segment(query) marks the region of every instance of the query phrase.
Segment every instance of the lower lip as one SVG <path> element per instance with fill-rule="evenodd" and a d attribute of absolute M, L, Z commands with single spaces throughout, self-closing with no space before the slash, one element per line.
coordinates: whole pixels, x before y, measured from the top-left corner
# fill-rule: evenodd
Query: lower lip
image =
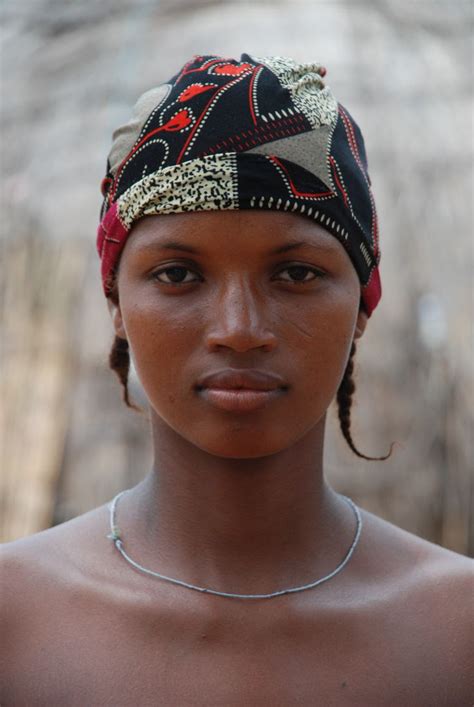
<path fill-rule="evenodd" d="M 203 388 L 198 392 L 209 402 L 216 407 L 226 411 L 237 412 L 249 412 L 260 408 L 264 406 L 270 401 L 280 396 L 284 391 L 280 388 L 268 391 L 253 390 L 245 389 L 229 389 Z"/>

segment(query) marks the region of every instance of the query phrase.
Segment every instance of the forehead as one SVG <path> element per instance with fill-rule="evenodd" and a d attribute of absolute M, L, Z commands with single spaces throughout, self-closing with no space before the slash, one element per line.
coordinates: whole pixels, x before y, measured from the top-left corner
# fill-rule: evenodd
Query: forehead
<path fill-rule="evenodd" d="M 346 255 L 345 250 L 335 237 L 318 224 L 302 216 L 278 212 L 241 210 L 237 211 L 208 211 L 150 216 L 142 218 L 134 225 L 127 240 L 126 249 L 129 253 L 137 253 L 150 248 L 159 248 L 170 249 L 173 244 L 187 247 L 189 253 L 232 251 L 236 249 L 252 252 L 278 250 L 284 253 L 284 247 L 299 243 L 331 253 L 337 254 L 341 252 Z"/>

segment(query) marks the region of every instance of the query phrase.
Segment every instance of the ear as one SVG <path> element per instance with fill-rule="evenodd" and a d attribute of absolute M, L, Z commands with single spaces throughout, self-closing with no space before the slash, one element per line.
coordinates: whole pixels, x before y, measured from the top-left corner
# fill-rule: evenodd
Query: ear
<path fill-rule="evenodd" d="M 125 340 L 127 340 L 127 335 L 125 330 L 120 307 L 120 304 L 116 304 L 108 297 L 107 302 L 108 308 L 111 316 L 116 336 Z"/>
<path fill-rule="evenodd" d="M 364 309 L 361 307 L 357 316 L 356 325 L 354 333 L 354 339 L 359 339 L 363 334 L 365 330 L 368 320 L 368 316 Z"/>

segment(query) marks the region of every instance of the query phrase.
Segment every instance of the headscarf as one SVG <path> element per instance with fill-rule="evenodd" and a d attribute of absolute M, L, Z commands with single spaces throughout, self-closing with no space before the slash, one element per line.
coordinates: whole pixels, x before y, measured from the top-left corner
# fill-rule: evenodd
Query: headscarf
<path fill-rule="evenodd" d="M 216 56 L 194 56 L 168 81 L 144 93 L 136 102 L 131 120 L 113 132 L 113 143 L 107 161 L 107 172 L 101 186 L 104 197 L 97 237 L 104 294 L 110 296 L 114 271 L 133 224 L 143 216 L 209 210 L 261 209 L 287 211 L 310 219 L 332 234 L 346 249 L 360 280 L 362 304 L 369 316 L 381 297 L 377 217 L 362 134 L 348 110 L 338 103 L 323 79 L 327 70 L 318 63 L 300 63 L 288 57 L 259 57 L 242 53 L 240 60 Z"/>

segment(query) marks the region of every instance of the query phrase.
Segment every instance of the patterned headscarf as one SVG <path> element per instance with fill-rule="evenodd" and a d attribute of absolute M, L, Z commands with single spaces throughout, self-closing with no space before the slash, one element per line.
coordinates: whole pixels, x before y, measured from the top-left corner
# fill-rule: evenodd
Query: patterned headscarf
<path fill-rule="evenodd" d="M 349 255 L 361 282 L 361 298 L 369 316 L 381 297 L 377 217 L 368 172 L 363 137 L 355 121 L 324 84 L 325 68 L 316 63 L 302 64 L 288 57 L 259 57 L 242 54 L 240 60 L 215 56 L 194 56 L 171 80 L 144 93 L 137 101 L 130 121 L 115 131 L 102 188 L 104 199 L 97 239 L 97 248 L 102 261 L 102 279 L 105 296 L 110 296 L 113 273 L 132 225 L 143 216 L 208 210 L 260 209 L 287 211 L 311 219 L 337 238 Z"/>

